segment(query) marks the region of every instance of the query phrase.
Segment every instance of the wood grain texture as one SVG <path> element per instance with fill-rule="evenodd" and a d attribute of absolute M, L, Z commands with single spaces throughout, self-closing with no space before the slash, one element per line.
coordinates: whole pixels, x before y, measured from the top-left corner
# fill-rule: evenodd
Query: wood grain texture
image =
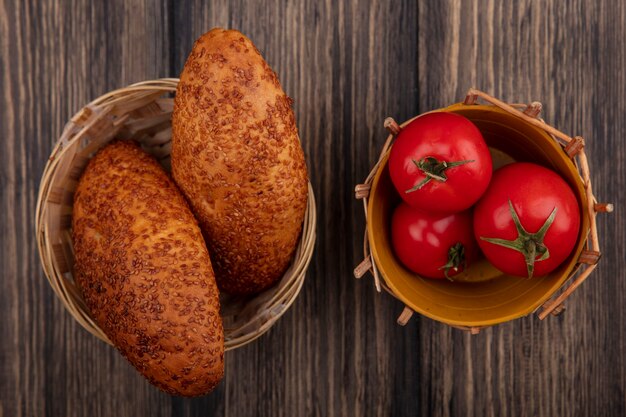
<path fill-rule="evenodd" d="M 626 415 L 626 284 L 620 268 L 626 242 L 624 208 L 626 105 L 626 6 L 620 1 L 425 1 L 342 0 L 338 1 L 141 1 L 73 2 L 0 0 L 0 269 L 0 416 L 336 416 L 342 415 L 525 416 Z M 68 118 L 85 103 L 105 92 L 139 80 L 178 75 L 195 38 L 215 25 L 239 29 L 252 39 L 281 79 L 285 92 L 295 99 L 296 116 L 318 204 L 318 243 L 303 291 L 287 314 L 259 341 L 226 355 L 226 378 L 212 395 L 191 400 L 169 397 L 147 384 L 115 350 L 97 341 L 73 321 L 49 288 L 40 267 L 34 239 L 34 209 L 40 176 L 50 151 Z M 472 336 L 424 318 L 414 318 L 404 329 L 394 323 L 403 305 L 385 294 L 377 294 L 369 277 L 357 282 L 351 272 L 362 257 L 363 216 L 361 203 L 353 199 L 353 186 L 365 178 L 386 137 L 382 122 L 386 115 L 399 120 L 461 100 L 472 85 L 506 100 L 544 102 L 544 118 L 562 131 L 585 136 L 596 195 L 617 205 L 615 214 L 598 218 L 604 259 L 589 280 L 572 296 L 563 315 L 539 321 L 534 315 Z"/>
<path fill-rule="evenodd" d="M 181 70 L 192 43 L 203 32 L 216 25 L 238 29 L 250 37 L 279 76 L 286 93 L 295 99 L 295 111 L 312 183 L 318 198 L 318 240 L 316 252 L 300 297 L 272 331 L 257 343 L 227 354 L 225 376 L 225 415 L 260 415 L 264 416 L 388 414 L 392 410 L 411 409 L 414 405 L 413 395 L 395 402 L 396 394 L 417 383 L 415 367 L 404 369 L 403 356 L 412 355 L 416 347 L 415 326 L 403 330 L 392 324 L 402 308 L 389 299 L 376 296 L 371 285 L 350 278 L 355 259 L 362 256 L 360 237 L 363 233 L 363 218 L 352 191 L 356 181 L 364 178 L 385 137 L 382 121 L 388 111 L 405 118 L 415 112 L 415 101 L 400 100 L 394 92 L 401 90 L 414 91 L 416 84 L 416 4 L 402 1 L 395 10 L 386 10 L 384 2 L 257 2 L 235 2 L 206 5 L 202 2 L 187 4 L 175 9 L 177 54 L 174 64 L 175 73 Z M 402 34 L 385 31 L 386 25 L 404 29 Z M 185 412 L 192 416 L 193 408 L 185 402 Z"/>
<path fill-rule="evenodd" d="M 425 365 L 421 369 L 420 378 L 432 385 L 419 395 L 422 414 L 437 416 L 460 415 L 534 415 L 538 416 L 621 415 L 626 414 L 626 377 L 625 366 L 626 336 L 624 323 L 626 286 L 619 265 L 623 263 L 624 219 L 620 212 L 626 201 L 621 190 L 626 182 L 624 171 L 626 147 L 621 139 L 626 123 L 620 116 L 626 112 L 624 65 L 626 57 L 625 45 L 626 9 L 621 2 L 554 1 L 520 2 L 475 1 L 470 2 L 446 1 L 419 3 L 419 110 L 423 111 L 461 100 L 471 85 L 508 101 L 523 102 L 538 100 L 543 103 L 543 118 L 562 131 L 585 136 L 593 184 L 598 198 L 612 201 L 618 207 L 615 215 L 598 217 L 603 255 L 600 266 L 566 304 L 568 310 L 558 318 L 551 317 L 542 322 L 533 316 L 487 330 L 474 338 L 425 319 L 421 320 L 420 345 Z"/>
<path fill-rule="evenodd" d="M 0 6 L 1 77 L 0 167 L 2 186 L 2 208 L 0 216 L 0 267 L 2 271 L 0 285 L 0 310 L 3 318 L 0 325 L 1 352 L 0 363 L 0 416 L 93 416 L 128 415 L 171 415 L 169 398 L 154 389 L 113 349 L 97 341 L 78 326 L 55 298 L 41 270 L 35 242 L 35 206 L 39 183 L 45 162 L 66 121 L 86 103 L 109 90 L 145 79 L 167 76 L 169 72 L 169 39 L 166 8 L 149 2 L 86 2 L 79 4 L 51 1 L 1 1 Z"/>

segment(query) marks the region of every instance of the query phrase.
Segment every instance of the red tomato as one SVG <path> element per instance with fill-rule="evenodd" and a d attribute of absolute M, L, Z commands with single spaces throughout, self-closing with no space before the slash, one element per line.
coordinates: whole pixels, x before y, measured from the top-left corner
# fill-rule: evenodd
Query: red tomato
<path fill-rule="evenodd" d="M 405 203 L 401 203 L 395 210 L 392 217 L 392 242 L 395 254 L 406 267 L 421 276 L 438 279 L 446 277 L 450 278 L 460 272 L 477 257 L 478 248 L 474 239 L 472 229 L 472 216 L 470 211 L 448 214 L 429 213 L 409 206 Z"/>
<path fill-rule="evenodd" d="M 573 192 L 566 182 L 556 173 L 544 167 L 530 163 L 513 163 L 496 171 L 488 189 L 474 209 L 474 231 L 479 245 L 487 259 L 497 268 L 507 274 L 528 277 L 544 275 L 554 270 L 569 256 L 577 241 L 580 224 L 580 211 L 578 202 Z"/>
<path fill-rule="evenodd" d="M 453 113 L 437 112 L 420 116 L 401 130 L 391 150 L 389 161 L 390 176 L 395 187 L 404 201 L 414 207 L 430 211 L 452 213 L 468 209 L 479 199 L 488 186 L 492 173 L 492 160 L 487 146 L 478 128 L 466 118 Z"/>

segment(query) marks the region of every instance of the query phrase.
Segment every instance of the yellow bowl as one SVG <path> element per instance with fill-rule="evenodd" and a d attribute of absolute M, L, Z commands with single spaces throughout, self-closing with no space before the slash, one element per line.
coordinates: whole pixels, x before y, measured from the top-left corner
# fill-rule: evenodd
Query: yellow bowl
<path fill-rule="evenodd" d="M 456 326 L 482 327 L 509 321 L 532 313 L 555 293 L 568 278 L 575 268 L 590 228 L 590 221 L 584 210 L 586 199 L 584 185 L 575 165 L 555 140 L 543 130 L 495 106 L 487 105 L 466 105 L 459 103 L 437 111 L 452 112 L 466 117 L 478 127 L 491 150 L 496 166 L 507 160 L 535 162 L 556 171 L 570 184 L 576 195 L 582 215 L 578 243 L 570 256 L 557 270 L 546 276 L 527 279 L 503 274 L 488 263 L 484 258 L 476 262 L 455 282 L 422 278 L 404 268 L 393 253 L 390 235 L 390 220 L 392 211 L 401 200 L 392 184 L 387 166 L 387 157 L 382 161 L 373 181 L 369 197 L 367 223 L 369 240 L 373 258 L 385 282 L 395 296 L 413 310 L 433 319 Z"/>

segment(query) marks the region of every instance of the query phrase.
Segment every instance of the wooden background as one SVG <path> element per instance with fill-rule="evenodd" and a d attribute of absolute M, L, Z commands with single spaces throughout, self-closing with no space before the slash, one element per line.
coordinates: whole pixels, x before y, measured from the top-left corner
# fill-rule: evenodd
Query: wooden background
<path fill-rule="evenodd" d="M 483 416 L 626 416 L 626 281 L 624 277 L 626 156 L 626 5 L 621 1 L 387 1 L 379 0 L 155 2 L 144 0 L 78 1 L 0 0 L 0 416 L 263 416 L 460 415 Z M 68 118 L 84 104 L 109 90 L 147 79 L 177 75 L 196 36 L 216 25 L 240 29 L 256 43 L 292 97 L 318 203 L 319 223 L 317 248 L 303 291 L 289 312 L 260 341 L 227 355 L 226 377 L 214 394 L 194 400 L 171 398 L 146 383 L 115 350 L 98 341 L 77 325 L 56 299 L 41 270 L 35 242 L 34 210 L 40 177 L 50 151 Z M 360 203 L 353 199 L 353 186 L 364 179 L 386 136 L 381 122 L 389 114 L 398 120 L 460 100 L 471 85 L 509 101 L 543 101 L 545 119 L 564 131 L 586 137 L 596 195 L 616 204 L 616 213 L 598 218 L 603 254 L 599 268 L 567 304 L 566 314 L 540 322 L 534 315 L 472 336 L 424 318 L 413 319 L 404 329 L 394 323 L 403 305 L 386 295 L 375 294 L 371 279 L 353 280 L 352 269 L 362 259 L 363 216 Z"/>

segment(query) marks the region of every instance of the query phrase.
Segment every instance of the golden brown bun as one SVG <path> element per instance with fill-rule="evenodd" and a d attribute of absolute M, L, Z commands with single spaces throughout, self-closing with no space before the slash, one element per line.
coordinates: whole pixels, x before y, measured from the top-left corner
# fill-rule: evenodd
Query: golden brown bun
<path fill-rule="evenodd" d="M 214 29 L 197 39 L 180 76 L 172 121 L 173 127 L 171 160 L 173 177 L 190 202 L 204 232 L 220 289 L 233 294 L 248 294 L 258 292 L 272 285 L 283 275 L 289 264 L 299 239 L 307 201 L 308 181 L 305 160 L 298 136 L 291 100 L 283 91 L 275 74 L 249 39 L 238 31 Z"/>
<path fill-rule="evenodd" d="M 137 146 L 128 142 L 114 142 L 101 150 L 89 163 L 79 182 L 74 201 L 72 227 L 75 256 L 74 276 L 93 318 L 119 350 L 152 384 L 173 395 L 194 396 L 206 394 L 218 384 L 223 375 L 224 340 L 218 292 L 209 256 L 196 220 L 176 186 L 156 161 Z"/>

